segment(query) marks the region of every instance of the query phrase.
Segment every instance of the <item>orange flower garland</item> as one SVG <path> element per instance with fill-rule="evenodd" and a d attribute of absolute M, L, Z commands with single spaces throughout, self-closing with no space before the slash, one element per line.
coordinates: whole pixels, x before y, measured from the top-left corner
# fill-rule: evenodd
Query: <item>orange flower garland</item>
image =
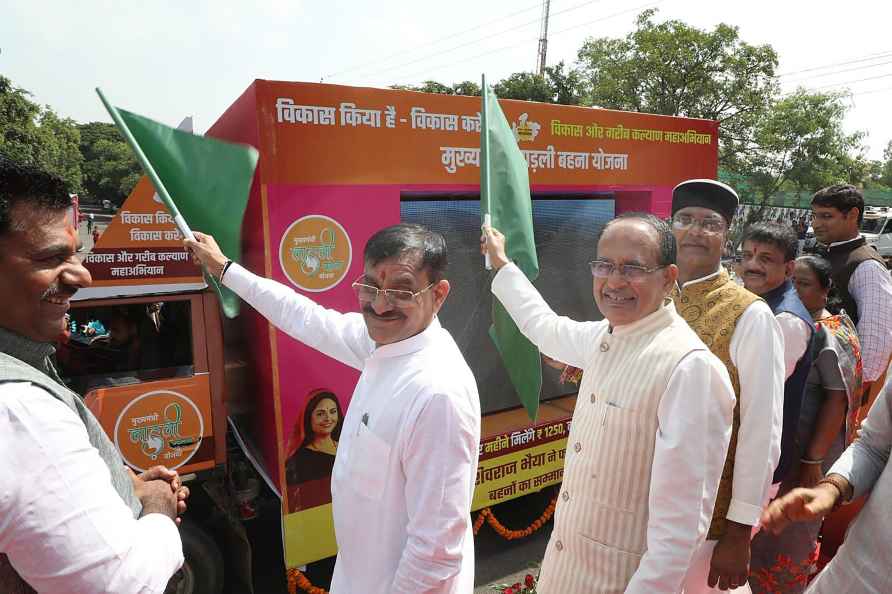
<path fill-rule="evenodd" d="M 293 568 L 288 570 L 287 578 L 288 580 L 288 588 L 289 594 L 297 594 L 298 590 L 299 589 L 310 594 L 329 594 L 325 589 L 314 586 L 302 572 L 297 569 Z"/>
<path fill-rule="evenodd" d="M 540 529 L 543 525 L 549 521 L 553 515 L 556 507 L 557 498 L 555 497 L 551 501 L 540 517 L 535 520 L 526 528 L 519 530 L 515 530 L 509 529 L 502 525 L 494 515 L 489 507 L 482 509 L 474 523 L 474 534 L 476 535 L 482 525 L 484 520 L 492 527 L 495 532 L 507 540 L 513 540 L 529 536 Z"/>
<path fill-rule="evenodd" d="M 508 529 L 498 521 L 489 507 L 482 509 L 473 523 L 473 535 L 477 535 L 484 522 L 488 523 L 494 531 L 507 540 L 513 540 L 529 536 L 540 529 L 543 525 L 549 521 L 553 515 L 556 507 L 557 497 L 554 497 L 550 502 L 540 517 L 535 520 L 526 528 L 519 530 Z M 325 589 L 314 586 L 300 570 L 293 568 L 288 570 L 287 578 L 289 594 L 297 594 L 298 589 L 310 594 L 329 594 Z"/>
<path fill-rule="evenodd" d="M 486 518 L 486 514 L 483 512 L 489 512 L 489 508 L 485 508 L 485 510 L 480 512 L 475 520 L 473 524 L 473 533 L 476 537 Z"/>

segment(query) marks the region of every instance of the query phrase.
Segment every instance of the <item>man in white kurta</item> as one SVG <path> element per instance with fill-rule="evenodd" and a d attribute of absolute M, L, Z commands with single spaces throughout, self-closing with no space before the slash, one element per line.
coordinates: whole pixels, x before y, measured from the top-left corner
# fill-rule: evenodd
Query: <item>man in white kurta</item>
<path fill-rule="evenodd" d="M 496 273 L 491 288 L 522 331 L 544 354 L 584 370 L 568 442 L 564 476 L 556 511 L 554 528 L 544 558 L 537 591 L 543 594 L 667 594 L 679 592 L 695 552 L 705 539 L 730 436 L 734 394 L 726 370 L 676 312 L 667 296 L 675 283 L 675 244 L 667 224 L 649 215 L 635 215 L 610 222 L 598 244 L 598 258 L 592 264 L 595 300 L 607 319 L 599 322 L 576 322 L 554 313 L 519 269 L 506 261 L 501 233 L 487 229 L 487 247 Z"/>
<path fill-rule="evenodd" d="M 62 180 L 39 169 L 14 162 L 0 155 L 0 380 L 0 593 L 11 594 L 46 592 L 73 594 L 161 594 L 183 562 L 183 548 L 175 517 L 184 511 L 188 488 L 182 486 L 176 472 L 157 466 L 135 478 L 94 414 L 84 404 L 80 396 L 66 387 L 52 361 L 72 295 L 93 282 L 78 254 L 77 232 L 72 219 L 72 201 Z"/>
<path fill-rule="evenodd" d="M 280 283 L 254 275 L 237 264 L 228 265 L 208 236 L 198 234 L 199 243 L 187 244 L 212 273 L 222 274 L 222 281 L 283 332 L 361 372 L 344 421 L 331 481 L 335 530 L 339 551 L 330 592 L 334 594 L 467 594 L 473 591 L 474 555 L 470 508 L 477 466 L 480 431 L 480 405 L 475 379 L 450 334 L 441 327 L 435 315 L 450 289 L 442 275 L 446 248 L 444 238 L 417 225 L 399 225 L 377 232 L 366 245 L 365 274 L 355 283 L 363 312 L 343 314 L 322 307 Z"/>

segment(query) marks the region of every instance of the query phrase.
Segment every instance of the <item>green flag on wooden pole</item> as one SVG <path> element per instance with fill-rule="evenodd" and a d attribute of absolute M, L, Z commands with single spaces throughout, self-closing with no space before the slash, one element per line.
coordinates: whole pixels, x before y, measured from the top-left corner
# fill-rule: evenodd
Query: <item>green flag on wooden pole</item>
<path fill-rule="evenodd" d="M 505 235 L 508 256 L 531 281 L 538 277 L 539 269 L 533 233 L 532 211 L 527 162 L 517 145 L 517 141 L 495 95 L 488 87 L 484 76 L 482 82 L 483 107 L 481 113 L 481 208 L 483 219 Z M 493 299 L 492 322 L 489 333 L 499 352 L 512 383 L 531 420 L 535 420 L 538 410 L 542 381 L 541 357 L 538 348 L 523 336 L 510 316 L 498 300 Z"/>
<path fill-rule="evenodd" d="M 97 88 L 97 93 L 136 157 L 184 237 L 192 239 L 192 228 L 214 236 L 224 254 L 237 263 L 241 258 L 241 227 L 258 158 L 258 151 L 252 147 L 196 135 L 164 125 L 150 119 L 113 106 L 107 100 L 101 90 Z M 223 287 L 213 278 L 204 274 L 217 293 L 224 313 L 228 317 L 235 317 L 239 310 L 239 298 L 231 291 Z"/>

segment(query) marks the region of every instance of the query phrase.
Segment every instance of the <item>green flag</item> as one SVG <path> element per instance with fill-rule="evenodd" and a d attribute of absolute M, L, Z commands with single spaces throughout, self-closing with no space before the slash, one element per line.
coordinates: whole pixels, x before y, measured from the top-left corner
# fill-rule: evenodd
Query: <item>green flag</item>
<path fill-rule="evenodd" d="M 127 141 L 183 235 L 190 238 L 192 228 L 214 236 L 224 254 L 235 262 L 241 261 L 241 227 L 258 158 L 258 152 L 252 147 L 196 135 L 169 127 L 144 117 L 110 105 L 101 91 L 96 90 L 121 133 Z M 213 278 L 205 274 L 206 281 L 216 289 L 224 314 L 229 318 L 235 317 L 239 310 L 239 298 L 231 291 L 223 287 Z"/>
<path fill-rule="evenodd" d="M 506 236 L 507 256 L 533 281 L 538 277 L 539 269 L 533 234 L 532 212 L 527 163 L 494 93 L 488 88 L 484 77 L 482 82 L 483 98 L 481 129 L 481 209 L 485 222 L 488 214 L 492 225 Z M 493 299 L 492 322 L 489 333 L 499 352 L 514 387 L 530 418 L 534 420 L 537 415 L 542 382 L 541 358 L 537 347 L 524 337 L 499 301 Z"/>

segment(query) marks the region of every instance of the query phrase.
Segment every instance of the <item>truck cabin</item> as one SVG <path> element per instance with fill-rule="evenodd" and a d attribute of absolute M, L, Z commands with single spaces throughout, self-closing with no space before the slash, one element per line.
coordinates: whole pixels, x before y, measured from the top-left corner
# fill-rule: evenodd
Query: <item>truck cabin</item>
<path fill-rule="evenodd" d="M 179 377 L 191 377 L 194 373 L 190 300 L 134 300 L 123 303 L 117 302 L 76 307 L 68 314 L 67 325 L 57 349 L 57 358 L 61 373 L 74 391 L 84 396 L 96 388 L 130 384 Z"/>

